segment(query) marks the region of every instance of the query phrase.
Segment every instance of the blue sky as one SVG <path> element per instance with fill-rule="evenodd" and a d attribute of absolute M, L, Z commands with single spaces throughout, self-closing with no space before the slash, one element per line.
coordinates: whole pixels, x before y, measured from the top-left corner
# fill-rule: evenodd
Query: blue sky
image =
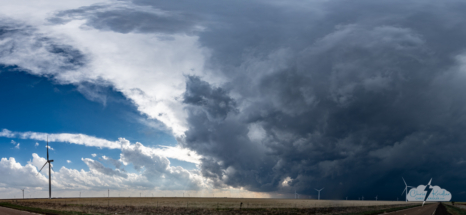
<path fill-rule="evenodd" d="M 111 87 L 103 87 L 98 91 L 105 97 L 105 101 L 90 100 L 78 90 L 75 85 L 59 84 L 48 77 L 35 76 L 19 70 L 21 68 L 4 67 L 0 73 L 1 100 L 6 101 L 1 107 L 1 128 L 17 132 L 25 132 L 32 131 L 52 134 L 65 133 L 84 134 L 114 141 L 121 137 L 123 137 L 132 142 L 140 142 L 149 147 L 157 148 L 161 146 L 176 146 L 177 142 L 167 129 L 162 129 L 153 125 L 162 125 L 157 120 L 149 119 L 137 111 L 134 105 L 118 92 L 114 91 Z M 76 145 L 60 141 L 50 141 L 50 159 L 54 160 L 54 170 L 56 171 L 63 167 L 73 169 L 89 171 L 89 167 L 81 159 L 86 158 L 91 158 L 101 162 L 107 168 L 114 168 L 111 162 L 107 162 L 101 157 L 104 156 L 118 160 L 122 150 Z M 41 157 L 46 157 L 46 140 L 26 139 L 18 137 L 0 137 L 1 158 L 14 158 L 18 163 L 25 164 L 33 160 L 33 152 Z M 172 166 L 179 166 L 188 170 L 197 169 L 196 164 L 177 159 L 168 158 Z M 137 174 L 138 172 L 130 162 L 124 168 L 124 172 Z M 72 191 L 63 188 L 57 192 L 65 195 Z M 38 197 L 45 193 L 31 192 Z M 87 193 L 87 196 L 99 195 L 94 193 Z M 47 172 L 47 166 L 43 171 Z"/>
<path fill-rule="evenodd" d="M 183 191 L 202 196 L 235 194 L 252 197 L 292 197 L 295 191 L 303 196 L 315 197 L 315 187 L 326 187 L 321 197 L 331 199 L 356 199 L 363 195 L 395 200 L 404 188 L 402 177 L 411 185 L 420 184 L 433 178 L 433 183 L 451 192 L 454 200 L 466 199 L 465 173 L 466 125 L 466 58 L 465 3 L 460 1 L 384 1 L 358 0 L 351 3 L 342 0 L 322 1 L 220 1 L 211 0 L 189 1 L 128 0 L 12 1 L 0 0 L 0 148 L 0 173 L 10 174 L 0 180 L 0 198 L 12 197 L 23 187 L 44 196 L 47 188 L 47 173 L 36 174 L 45 161 L 44 143 L 49 137 L 54 163 L 53 183 L 56 196 L 76 195 L 79 190 L 98 197 L 108 188 L 128 195 L 156 191 L 161 195 L 180 195 Z"/>
<path fill-rule="evenodd" d="M 116 141 L 120 137 L 124 137 L 132 142 L 140 142 L 150 146 L 164 145 L 173 146 L 177 144 L 175 138 L 166 132 L 152 128 L 142 123 L 137 119 L 146 120 L 142 115 L 135 110 L 134 106 L 121 95 L 110 88 L 105 89 L 105 95 L 108 99 L 106 104 L 88 100 L 72 85 L 58 85 L 46 77 L 33 76 L 23 72 L 12 72 L 5 69 L 1 72 L 0 86 L 3 93 L 0 97 L 4 101 L 9 101 L 7 105 L 3 105 L 0 110 L 2 119 L 0 126 L 4 129 L 21 132 L 31 131 L 51 133 L 81 133 Z M 58 142 L 49 144 L 56 150 L 50 152 L 56 161 L 54 165 L 58 168 L 65 165 L 72 168 L 86 169 L 85 164 L 81 161 L 81 157 L 89 157 L 93 154 L 109 156 L 118 159 L 120 151 L 116 150 L 100 149 L 93 147 L 78 146 Z M 16 158 L 18 162 L 25 163 L 31 159 L 31 153 L 37 153 L 45 158 L 45 142 L 33 140 L 24 140 L 16 138 L 1 138 L 3 157 L 10 155 Z M 8 144 L 12 140 L 20 143 L 20 150 L 16 149 L 13 144 Z M 40 147 L 35 147 L 35 143 L 39 143 Z M 73 161 L 69 165 L 66 160 Z"/>

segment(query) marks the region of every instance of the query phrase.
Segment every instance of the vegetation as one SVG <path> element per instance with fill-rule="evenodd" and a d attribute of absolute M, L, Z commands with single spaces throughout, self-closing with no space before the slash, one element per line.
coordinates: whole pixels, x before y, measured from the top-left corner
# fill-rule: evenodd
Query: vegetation
<path fill-rule="evenodd" d="M 0 206 L 19 210 L 37 213 L 49 215 L 86 215 L 86 213 L 70 211 L 61 211 L 46 209 L 31 207 L 14 204 L 7 202 L 0 202 Z"/>
<path fill-rule="evenodd" d="M 364 211 L 365 212 L 351 213 L 347 215 L 375 215 L 387 213 L 397 211 L 411 208 L 421 206 L 419 205 L 408 205 L 410 206 L 398 207 L 390 208 L 382 210 Z"/>
<path fill-rule="evenodd" d="M 455 206 L 450 205 L 441 203 L 446 207 L 448 213 L 452 214 L 453 215 L 466 215 L 466 210 L 464 208 L 466 208 L 466 206 L 465 205 L 461 205 L 457 203 L 456 202 Z M 462 208 L 460 208 L 461 206 Z"/>
<path fill-rule="evenodd" d="M 407 204 L 403 202 L 347 201 L 328 201 L 284 199 L 237 199 L 203 198 L 85 198 L 81 199 L 52 199 L 18 200 L 2 203 L 2 206 L 39 213 L 46 214 L 60 215 L 77 214 L 81 215 L 88 214 L 194 214 L 331 214 L 354 215 L 366 215 L 379 214 L 408 208 L 418 206 L 413 204 Z M 239 207 L 242 202 L 243 204 L 241 210 Z M 395 205 L 392 203 L 399 203 Z"/>

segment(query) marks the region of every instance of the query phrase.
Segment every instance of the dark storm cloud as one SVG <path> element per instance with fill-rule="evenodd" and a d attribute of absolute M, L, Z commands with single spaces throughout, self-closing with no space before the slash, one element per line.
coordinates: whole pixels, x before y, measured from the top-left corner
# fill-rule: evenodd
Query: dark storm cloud
<path fill-rule="evenodd" d="M 135 32 L 140 33 L 164 33 L 168 34 L 181 33 L 186 33 L 190 34 L 199 30 L 197 26 L 199 21 L 198 17 L 193 16 L 188 13 L 172 12 L 161 12 L 145 11 L 139 8 L 119 7 L 114 7 L 111 5 L 94 5 L 71 10 L 61 11 L 57 13 L 48 20 L 55 24 L 59 24 L 68 22 L 72 20 L 81 19 L 86 20 L 86 25 L 97 29 L 113 31 L 123 33 Z"/>
<path fill-rule="evenodd" d="M 184 95 L 184 103 L 193 105 L 201 107 L 201 110 L 205 110 L 206 115 L 209 116 L 209 120 L 213 121 L 217 119 L 222 120 L 226 118 L 227 114 L 231 112 L 235 112 L 236 108 L 236 104 L 226 93 L 222 88 L 214 88 L 210 86 L 207 82 L 201 80 L 197 77 L 191 76 L 187 76 L 186 91 Z"/>
<path fill-rule="evenodd" d="M 204 176 L 213 180 L 217 187 L 228 185 L 259 191 L 291 192 L 295 189 L 302 194 L 315 194 L 313 188 L 325 186 L 323 197 L 337 198 L 380 195 L 388 199 L 396 199 L 403 188 L 401 176 L 406 177 L 411 185 L 425 183 L 432 177 L 439 184 L 451 191 L 455 199 L 466 199 L 459 193 L 466 190 L 462 183 L 466 178 L 462 170 L 464 163 L 466 117 L 466 77 L 461 56 L 466 49 L 465 3 L 456 1 L 435 2 L 417 1 L 408 2 L 400 1 L 330 1 L 309 3 L 289 2 L 234 1 L 230 2 L 206 1 L 186 1 L 176 2 L 135 0 L 134 3 L 169 11 L 186 11 L 204 18 L 206 30 L 198 33 L 201 44 L 212 51 L 212 57 L 207 65 L 229 81 L 222 86 L 215 87 L 197 77 L 188 77 L 184 99 L 187 105 L 189 129 L 181 143 L 203 155 L 201 170 Z"/>

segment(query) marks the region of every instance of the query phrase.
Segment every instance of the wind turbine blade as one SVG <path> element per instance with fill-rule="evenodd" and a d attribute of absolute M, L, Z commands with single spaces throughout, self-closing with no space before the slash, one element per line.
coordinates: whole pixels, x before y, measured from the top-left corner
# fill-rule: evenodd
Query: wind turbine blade
<path fill-rule="evenodd" d="M 402 178 L 404 182 L 405 186 L 408 186 L 403 177 Z"/>
<path fill-rule="evenodd" d="M 323 190 L 325 188 L 320 189 Z"/>
<path fill-rule="evenodd" d="M 406 186 L 404 190 L 403 190 L 401 195 L 403 195 L 404 192 L 407 191 L 407 187 Z"/>
<path fill-rule="evenodd" d="M 40 173 L 42 169 L 43 169 L 48 162 L 46 162 L 39 171 L 38 174 Z"/>

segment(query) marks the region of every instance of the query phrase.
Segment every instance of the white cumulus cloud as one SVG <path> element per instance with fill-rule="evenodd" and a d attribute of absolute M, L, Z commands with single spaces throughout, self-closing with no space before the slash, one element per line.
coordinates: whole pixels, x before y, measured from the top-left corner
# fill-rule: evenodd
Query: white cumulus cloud
<path fill-rule="evenodd" d="M 0 137 L 12 137 L 24 139 L 30 139 L 42 141 L 47 141 L 47 136 L 49 142 L 62 142 L 93 147 L 115 149 L 120 149 L 122 146 L 121 138 L 116 141 L 112 141 L 87 135 L 83 134 L 57 133 L 59 134 L 50 133 L 30 132 L 14 132 L 4 129 L 0 133 Z M 197 164 L 201 163 L 200 162 L 201 156 L 195 152 L 182 147 L 178 145 L 179 146 L 168 146 L 150 147 L 146 147 L 146 150 L 150 151 L 153 154 L 164 156 L 170 158 Z M 97 156 L 96 154 L 92 154 L 93 158 Z M 53 148 L 49 146 L 49 149 L 54 150 Z"/>
<path fill-rule="evenodd" d="M 132 164 L 137 167 L 137 173 L 129 173 L 123 170 L 106 167 L 101 163 L 95 160 L 88 158 L 81 159 L 88 167 L 89 171 L 73 169 L 62 167 L 57 171 L 52 171 L 52 182 L 54 189 L 73 190 L 82 190 L 117 189 L 141 189 L 145 190 L 149 189 L 174 190 L 196 190 L 208 188 L 206 184 L 198 171 L 190 171 L 186 170 L 181 167 L 171 167 L 168 158 L 144 152 L 144 148 L 140 143 L 132 144 L 122 139 L 126 144 L 122 151 L 121 158 L 127 164 Z M 34 153 L 32 156 L 32 160 L 23 166 L 13 158 L 2 158 L 0 161 L 0 174 L 8 174 L 8 177 L 0 177 L 0 188 L 23 187 L 27 187 L 42 190 L 47 189 L 48 181 L 48 171 L 44 171 L 38 172 L 42 167 L 47 168 L 45 158 L 41 157 Z"/>

